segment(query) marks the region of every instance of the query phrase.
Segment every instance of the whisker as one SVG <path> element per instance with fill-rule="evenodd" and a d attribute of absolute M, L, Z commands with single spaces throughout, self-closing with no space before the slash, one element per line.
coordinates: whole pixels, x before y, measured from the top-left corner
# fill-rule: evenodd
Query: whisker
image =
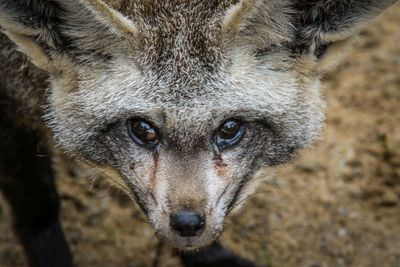
<path fill-rule="evenodd" d="M 84 163 L 88 165 L 96 171 L 101 175 L 106 178 L 109 179 L 117 185 L 118 185 L 118 188 L 122 190 L 128 195 L 130 195 L 130 189 L 125 185 L 121 183 L 114 178 L 107 174 L 92 163 L 86 160 L 80 160 Z"/>
<path fill-rule="evenodd" d="M 107 194 L 105 195 L 99 196 L 94 199 L 98 200 L 104 199 L 112 196 L 111 195 L 111 194 Z"/>
<path fill-rule="evenodd" d="M 158 204 L 156 199 L 153 193 L 150 191 L 139 177 L 135 171 L 131 172 L 133 173 L 135 179 L 140 185 L 141 190 L 144 195 L 149 195 L 152 199 L 156 205 Z M 133 187 L 136 187 L 137 185 L 130 183 Z M 144 191 L 146 192 L 143 192 Z"/>
<path fill-rule="evenodd" d="M 261 194 L 271 193 L 273 191 L 269 190 L 266 190 L 262 191 L 258 191 L 246 196 L 246 197 L 240 200 L 235 204 L 231 207 L 229 209 L 227 213 L 230 213 L 234 209 L 240 205 L 245 201 L 256 195 Z"/>
<path fill-rule="evenodd" d="M 224 222 L 224 227 L 227 226 L 227 228 L 234 228 L 234 225 L 230 223 L 226 222 Z"/>
<path fill-rule="evenodd" d="M 228 184 L 224 189 L 220 196 L 218 198 L 216 203 L 216 207 L 218 205 L 224 194 L 226 194 L 227 190 L 228 192 L 230 188 L 235 184 L 235 180 L 234 178 L 239 171 L 240 169 L 240 167 L 238 167 L 238 169 L 237 167 L 231 176 L 230 182 Z"/>
<path fill-rule="evenodd" d="M 227 192 L 233 182 L 231 180 L 224 189 L 218 198 L 216 204 L 217 207 L 219 203 L 224 194 Z"/>

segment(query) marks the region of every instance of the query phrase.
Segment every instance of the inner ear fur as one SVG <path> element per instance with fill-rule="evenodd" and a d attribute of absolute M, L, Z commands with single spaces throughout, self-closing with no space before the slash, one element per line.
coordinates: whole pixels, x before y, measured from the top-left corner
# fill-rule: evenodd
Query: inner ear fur
<path fill-rule="evenodd" d="M 356 38 L 358 32 L 387 8 L 396 2 L 396 0 L 381 0 L 377 1 L 373 0 L 295 0 L 291 2 L 294 10 L 294 24 L 296 28 L 294 51 L 300 53 L 313 54 L 318 60 L 318 70 L 322 73 L 331 69 L 337 65 L 345 56 L 352 46 Z"/>
<path fill-rule="evenodd" d="M 344 40 L 350 37 L 367 25 L 369 22 L 380 14 L 387 8 L 396 2 L 397 0 L 309 0 L 295 0 L 291 2 L 294 10 L 294 23 L 297 29 L 297 37 L 299 41 L 309 45 L 312 49 L 317 50 L 322 46 Z"/>
<path fill-rule="evenodd" d="M 52 64 L 55 58 L 59 58 L 58 54 L 67 54 L 75 49 L 82 49 L 93 52 L 97 49 L 103 49 L 114 42 L 115 44 L 117 38 L 124 39 L 132 38 L 136 31 L 134 24 L 116 11 L 112 9 L 100 0 L 55 0 L 51 1 L 45 0 L 0 0 L 0 28 L 11 40 L 17 44 L 21 51 L 27 55 L 36 66 L 47 71 L 57 64 Z"/>

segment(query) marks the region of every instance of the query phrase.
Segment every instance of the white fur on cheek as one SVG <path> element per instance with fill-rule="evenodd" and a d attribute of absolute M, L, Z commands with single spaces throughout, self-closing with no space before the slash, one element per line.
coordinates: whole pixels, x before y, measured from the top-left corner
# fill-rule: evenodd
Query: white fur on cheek
<path fill-rule="evenodd" d="M 230 179 L 223 177 L 218 176 L 217 171 L 214 166 L 214 162 L 210 162 L 210 167 L 206 171 L 205 176 L 206 174 L 206 187 L 207 201 L 208 199 L 206 210 L 209 214 L 208 220 L 210 224 L 216 230 L 223 227 L 222 226 L 225 217 L 226 209 L 226 201 L 225 199 L 227 194 L 221 197 L 221 195 L 230 182 Z"/>

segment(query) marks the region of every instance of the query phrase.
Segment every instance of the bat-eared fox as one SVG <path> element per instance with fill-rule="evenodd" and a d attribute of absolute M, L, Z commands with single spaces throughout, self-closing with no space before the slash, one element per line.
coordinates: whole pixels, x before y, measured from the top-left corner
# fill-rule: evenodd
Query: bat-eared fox
<path fill-rule="evenodd" d="M 310 144 L 318 136 L 324 121 L 324 102 L 320 95 L 320 77 L 339 60 L 338 53 L 345 51 L 359 30 L 396 1 L 389 0 L 106 0 L 0 0 L 0 188 L 5 199 L 9 202 L 14 218 L 14 229 L 23 247 L 30 267 L 72 267 L 72 259 L 59 222 L 59 204 L 50 155 L 56 145 L 72 157 L 85 162 L 105 173 L 139 205 L 159 238 L 182 250 L 205 248 L 199 252 L 181 254 L 185 266 L 257 266 L 225 250 L 215 242 L 223 228 L 225 217 L 254 190 L 256 183 L 254 177 L 260 170 L 289 161 L 296 152 Z"/>

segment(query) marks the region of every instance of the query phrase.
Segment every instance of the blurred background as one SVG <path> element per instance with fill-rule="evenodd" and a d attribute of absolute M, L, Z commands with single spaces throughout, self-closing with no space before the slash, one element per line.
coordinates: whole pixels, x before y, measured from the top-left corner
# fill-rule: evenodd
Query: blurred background
<path fill-rule="evenodd" d="M 324 267 L 330 266 L 381 267 L 400 267 L 400 4 L 397 4 L 362 32 L 351 53 L 341 65 L 325 77 L 323 94 L 327 101 L 327 124 L 320 141 L 316 142 L 315 146 L 301 153 L 294 163 L 277 169 L 237 213 L 229 218 L 221 242 L 239 254 L 269 267 L 288 266 Z M 78 267 L 165 267 L 181 267 L 175 251 L 166 245 L 160 245 L 141 213 L 126 196 L 109 186 L 92 171 L 67 162 L 60 155 L 54 165 L 59 171 L 58 183 L 62 202 L 62 221 Z M 22 250 L 11 230 L 11 219 L 4 201 L 0 199 L 0 267 L 25 266 Z"/>

